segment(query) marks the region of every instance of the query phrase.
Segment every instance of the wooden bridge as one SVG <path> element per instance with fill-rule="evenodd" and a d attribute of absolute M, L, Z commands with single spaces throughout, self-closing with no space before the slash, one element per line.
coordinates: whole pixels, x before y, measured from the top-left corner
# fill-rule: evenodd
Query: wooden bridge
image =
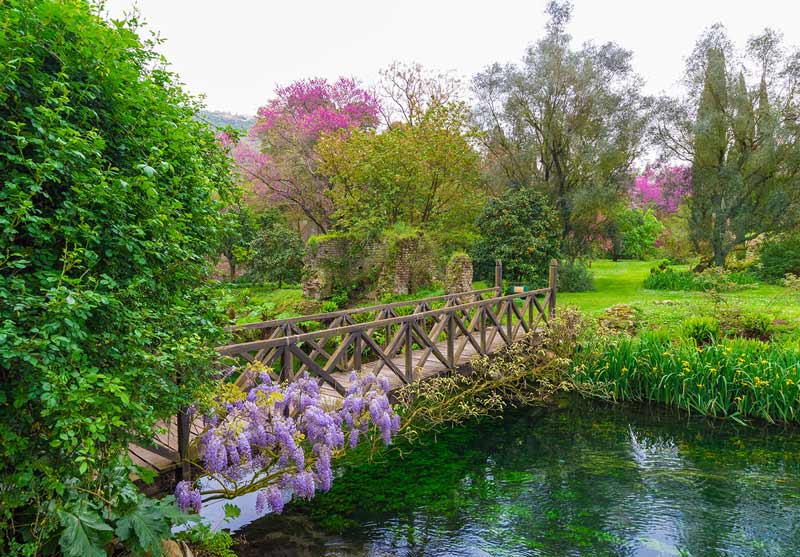
<path fill-rule="evenodd" d="M 502 265 L 496 264 L 495 287 L 434 297 L 249 324 L 228 328 L 238 342 L 216 348 L 223 362 L 238 366 L 259 362 L 268 367 L 275 381 L 290 381 L 306 372 L 320 381 L 322 394 L 335 406 L 348 389 L 350 371 L 369 371 L 388 380 L 392 390 L 414 381 L 457 370 L 468 365 L 474 355 L 488 355 L 537 329 L 555 315 L 556 301 L 557 261 L 553 260 L 550 266 L 548 287 L 535 290 L 524 289 L 504 295 L 502 289 Z M 182 456 L 188 455 L 191 438 L 199 433 L 200 424 L 191 424 L 187 414 L 182 412 L 150 447 L 131 446 L 131 455 L 136 463 L 164 471 L 183 461 L 184 476 L 190 472 Z"/>

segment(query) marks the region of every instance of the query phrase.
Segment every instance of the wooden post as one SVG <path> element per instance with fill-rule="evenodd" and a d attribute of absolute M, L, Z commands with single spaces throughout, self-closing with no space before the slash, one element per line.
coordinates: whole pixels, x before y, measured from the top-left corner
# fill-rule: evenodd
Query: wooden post
<path fill-rule="evenodd" d="M 413 361 L 412 354 L 413 340 L 411 323 L 410 321 L 403 324 L 406 328 L 405 335 L 405 343 L 406 347 L 405 360 L 405 368 L 406 378 L 408 382 L 413 381 Z"/>
<path fill-rule="evenodd" d="M 503 294 L 502 284 L 503 278 L 503 273 L 502 262 L 498 259 L 495 266 L 495 282 L 496 296 L 501 297 Z"/>
<path fill-rule="evenodd" d="M 554 258 L 551 261 L 549 271 L 549 288 L 550 290 L 549 317 L 554 318 L 556 314 L 556 298 L 557 288 L 558 260 Z"/>
<path fill-rule="evenodd" d="M 191 422 L 190 415 L 186 409 L 181 409 L 177 415 L 177 426 L 178 448 L 179 459 L 178 476 L 178 481 L 191 481 L 191 468 L 189 459 L 190 426 Z"/>
<path fill-rule="evenodd" d="M 454 370 L 456 366 L 456 362 L 454 360 L 454 352 L 455 322 L 454 320 L 455 316 L 452 312 L 445 317 L 448 319 L 447 324 L 447 359 L 451 370 Z"/>
<path fill-rule="evenodd" d="M 485 312 L 483 307 L 478 307 L 477 311 L 480 313 L 479 323 L 480 333 L 480 342 L 481 354 L 483 355 L 487 354 L 486 337 L 486 319 Z"/>
<path fill-rule="evenodd" d="M 506 312 L 507 314 L 507 335 L 509 339 L 509 343 L 514 341 L 513 334 L 513 318 L 512 320 L 513 313 L 512 306 L 515 302 L 515 299 L 507 300 Z"/>
<path fill-rule="evenodd" d="M 353 359 L 354 361 L 353 366 L 356 372 L 360 372 L 362 365 L 362 343 L 361 332 L 354 338 L 354 354 Z"/>
<path fill-rule="evenodd" d="M 293 356 L 290 350 L 288 342 L 284 347 L 283 346 L 281 357 L 282 368 L 281 377 L 282 380 L 287 381 L 293 379 Z"/>

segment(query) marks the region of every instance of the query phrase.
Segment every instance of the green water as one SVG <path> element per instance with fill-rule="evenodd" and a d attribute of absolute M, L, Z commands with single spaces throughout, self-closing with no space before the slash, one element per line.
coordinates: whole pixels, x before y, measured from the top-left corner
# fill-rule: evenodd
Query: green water
<path fill-rule="evenodd" d="M 566 408 L 541 415 L 529 410 L 510 413 L 501 421 L 467 425 L 430 439 L 402 458 L 396 453 L 377 463 L 347 467 L 329 492 L 303 507 L 289 508 L 283 516 L 266 516 L 240 532 L 246 540 L 236 550 L 242 555 L 445 556 L 611 555 L 616 556 L 800 556 L 800 438 L 796 432 L 773 429 L 739 427 L 646 408 L 629 408 L 574 402 Z"/>

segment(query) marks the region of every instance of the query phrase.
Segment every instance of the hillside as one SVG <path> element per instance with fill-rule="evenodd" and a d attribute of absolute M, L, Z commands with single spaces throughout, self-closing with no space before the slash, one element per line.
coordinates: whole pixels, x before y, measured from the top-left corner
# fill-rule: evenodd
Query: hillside
<path fill-rule="evenodd" d="M 230 125 L 232 128 L 244 131 L 248 130 L 255 122 L 255 117 L 251 116 L 229 113 L 230 112 L 204 110 L 199 113 L 199 117 L 217 128 L 223 128 Z"/>

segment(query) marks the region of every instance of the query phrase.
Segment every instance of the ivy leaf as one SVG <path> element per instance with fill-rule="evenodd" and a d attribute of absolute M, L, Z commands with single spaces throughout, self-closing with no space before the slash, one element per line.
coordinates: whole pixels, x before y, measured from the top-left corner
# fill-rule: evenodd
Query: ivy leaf
<path fill-rule="evenodd" d="M 226 521 L 230 519 L 235 519 L 239 517 L 241 513 L 241 509 L 237 506 L 232 504 L 224 504 L 225 517 Z"/>
<path fill-rule="evenodd" d="M 84 506 L 57 512 L 63 530 L 58 543 L 66 557 L 106 557 L 104 546 L 112 540 L 113 529 L 103 521 L 99 514 Z"/>
<path fill-rule="evenodd" d="M 117 522 L 115 533 L 124 544 L 136 554 L 148 554 L 161 555 L 161 541 L 170 537 L 170 526 L 159 506 L 152 501 L 143 497 L 135 507 L 127 514 L 120 518 Z"/>

